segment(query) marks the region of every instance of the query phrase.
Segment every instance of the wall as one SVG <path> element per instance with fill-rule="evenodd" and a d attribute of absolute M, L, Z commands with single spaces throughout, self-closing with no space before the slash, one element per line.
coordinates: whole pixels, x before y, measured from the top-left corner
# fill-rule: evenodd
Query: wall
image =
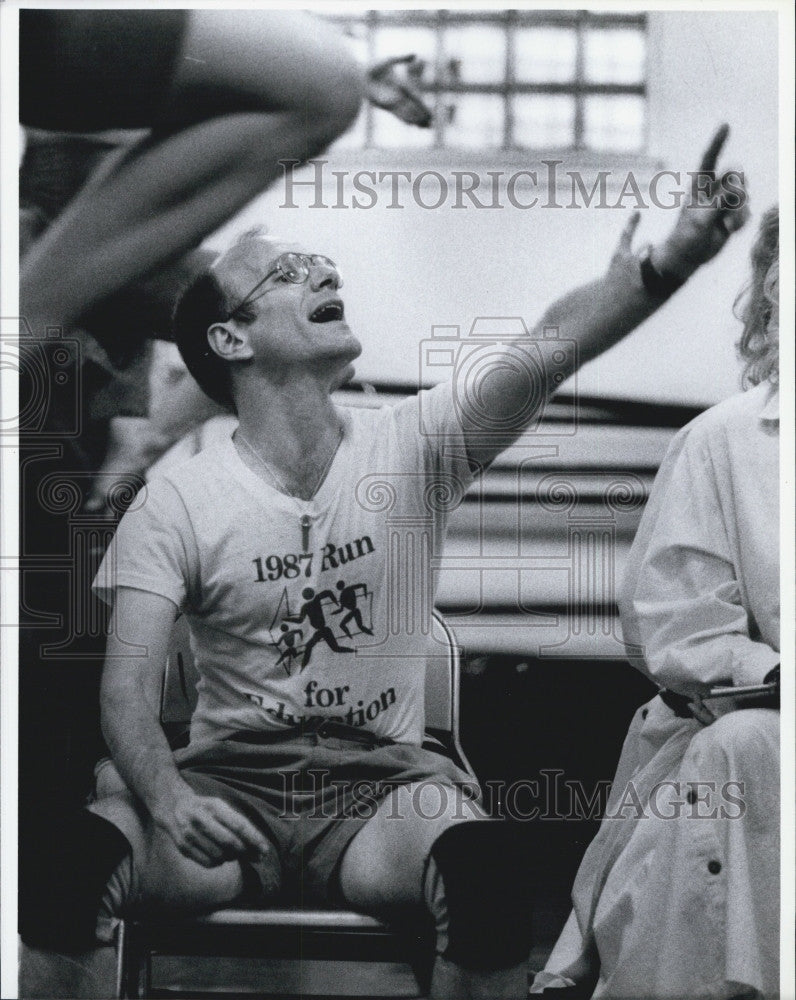
<path fill-rule="evenodd" d="M 347 276 L 344 292 L 350 323 L 365 344 L 358 374 L 371 380 L 416 383 L 419 378 L 419 345 L 435 325 L 459 325 L 464 333 L 477 315 L 523 316 L 530 324 L 548 302 L 569 287 L 597 275 L 605 265 L 634 201 L 628 197 L 625 211 L 585 206 L 577 209 L 541 207 L 547 198 L 540 181 L 540 204 L 528 211 L 511 206 L 503 195 L 503 208 L 455 209 L 453 192 L 437 210 L 418 207 L 406 193 L 398 197 L 404 207 L 391 209 L 389 182 L 377 186 L 378 203 L 367 210 L 353 208 L 349 174 L 342 208 L 329 207 L 338 199 L 332 170 L 437 169 L 453 187 L 451 171 L 471 168 L 487 183 L 486 170 L 540 169 L 538 153 L 501 162 L 465 155 L 347 153 L 331 151 L 321 200 L 327 207 L 310 208 L 315 192 L 309 187 L 295 189 L 294 208 L 286 207 L 284 183 L 260 198 L 210 242 L 220 246 L 232 232 L 265 220 L 272 231 L 337 259 Z M 733 344 L 739 332 L 730 307 L 745 277 L 749 249 L 758 215 L 777 197 L 777 19 L 774 13 L 657 12 L 650 14 L 649 157 L 637 165 L 642 190 L 657 165 L 681 171 L 697 168 L 702 149 L 718 123 L 726 119 L 733 129 L 722 163 L 743 167 L 750 179 L 754 220 L 726 251 L 630 339 L 584 369 L 579 380 L 581 392 L 708 404 L 737 391 L 739 374 Z M 659 237 L 674 221 L 675 212 L 652 207 L 643 213 L 638 245 Z M 597 166 L 612 170 L 608 203 L 615 201 L 629 163 L 606 157 Z M 560 171 L 584 167 L 584 178 L 591 187 L 595 167 L 566 155 Z M 533 193 L 527 183 L 516 188 L 516 200 L 528 201 Z M 436 190 L 433 178 L 421 195 L 430 203 Z M 313 180 L 312 168 L 303 168 L 295 180 Z M 570 201 L 567 190 L 558 201 Z"/>

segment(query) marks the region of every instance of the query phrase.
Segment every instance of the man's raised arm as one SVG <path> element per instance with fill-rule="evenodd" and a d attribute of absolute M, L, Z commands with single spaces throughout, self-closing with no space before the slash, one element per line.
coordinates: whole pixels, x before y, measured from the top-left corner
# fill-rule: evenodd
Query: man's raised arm
<path fill-rule="evenodd" d="M 164 829 L 184 855 L 207 867 L 213 867 L 228 859 L 268 852 L 270 843 L 247 819 L 221 799 L 197 795 L 180 775 L 159 721 L 162 679 L 171 631 L 176 615 L 175 605 L 168 599 L 156 594 L 120 586 L 116 592 L 114 632 L 109 636 L 101 690 L 102 728 L 116 766 L 128 786 L 139 798 L 156 824 Z M 143 651 L 137 655 L 129 655 L 134 642 Z"/>
<path fill-rule="evenodd" d="M 568 293 L 549 307 L 535 327 L 533 338 L 522 337 L 510 342 L 488 371 L 482 370 L 477 404 L 481 413 L 490 413 L 490 425 L 506 427 L 505 436 L 499 440 L 485 436 L 478 426 L 477 413 L 465 422 L 476 429 L 465 433 L 469 457 L 474 463 L 486 465 L 538 415 L 539 405 L 578 367 L 615 344 L 646 319 L 702 265 L 720 252 L 731 234 L 743 226 L 749 215 L 740 176 L 734 171 L 718 176 L 714 169 L 730 129 L 724 124 L 717 132 L 704 155 L 698 174 L 694 174 L 690 200 L 681 210 L 673 230 L 663 242 L 638 255 L 631 245 L 641 214 L 634 212 L 624 229 L 605 275 Z M 575 349 L 551 364 L 552 353 L 560 350 L 560 339 L 574 342 Z M 538 333 L 551 326 L 559 331 L 556 339 L 537 338 Z M 528 405 L 529 385 L 541 381 L 533 395 L 540 403 L 532 407 Z M 544 364 L 539 368 L 539 351 Z M 466 399 L 466 393 L 459 392 L 460 399 Z"/>

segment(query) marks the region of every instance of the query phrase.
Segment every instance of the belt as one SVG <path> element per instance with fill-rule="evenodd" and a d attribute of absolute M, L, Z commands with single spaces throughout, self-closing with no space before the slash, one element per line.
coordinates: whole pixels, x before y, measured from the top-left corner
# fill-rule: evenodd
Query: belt
<path fill-rule="evenodd" d="M 390 738 L 379 736 L 366 729 L 352 726 L 320 716 L 312 716 L 297 726 L 269 732 L 264 731 L 238 732 L 229 735 L 227 739 L 237 742 L 268 745 L 274 743 L 280 743 L 306 736 L 316 736 L 322 738 L 338 739 L 355 743 L 368 749 L 396 745 L 396 741 Z"/>
<path fill-rule="evenodd" d="M 352 726 L 333 720 L 317 716 L 310 718 L 297 727 L 298 734 L 303 735 L 311 734 L 324 738 L 331 738 L 349 741 L 371 748 L 395 745 L 395 741 L 390 738 L 379 736 L 366 729 Z"/>
<path fill-rule="evenodd" d="M 780 692 L 777 674 L 773 679 L 754 686 L 739 686 L 735 692 L 732 685 L 717 687 L 710 690 L 705 697 L 709 702 L 711 698 L 735 698 L 734 710 L 749 708 L 780 708 Z M 661 689 L 658 693 L 662 701 L 680 718 L 696 718 L 704 721 L 694 708 L 699 705 L 687 697 L 667 689 Z M 709 705 L 705 707 L 711 715 Z"/>
<path fill-rule="evenodd" d="M 677 717 L 687 719 L 693 719 L 694 715 L 690 708 L 691 700 L 687 697 L 667 689 L 661 689 L 658 693 L 661 699 L 674 713 Z"/>

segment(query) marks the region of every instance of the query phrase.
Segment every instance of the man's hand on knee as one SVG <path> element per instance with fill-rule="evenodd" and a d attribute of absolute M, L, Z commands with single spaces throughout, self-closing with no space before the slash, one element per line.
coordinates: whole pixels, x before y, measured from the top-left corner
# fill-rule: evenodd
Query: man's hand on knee
<path fill-rule="evenodd" d="M 152 812 L 155 823 L 166 832 L 183 855 L 208 868 L 215 867 L 228 860 L 261 857 L 272 849 L 269 841 L 246 817 L 220 798 L 198 795 L 186 786 L 186 790 Z"/>

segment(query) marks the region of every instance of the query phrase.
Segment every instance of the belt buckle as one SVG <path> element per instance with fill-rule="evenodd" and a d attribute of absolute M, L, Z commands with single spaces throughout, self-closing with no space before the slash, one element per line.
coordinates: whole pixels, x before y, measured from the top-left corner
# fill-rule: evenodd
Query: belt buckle
<path fill-rule="evenodd" d="M 332 727 L 331 720 L 323 718 L 314 729 L 315 735 L 322 738 L 334 738 L 334 733 L 330 731 Z"/>
<path fill-rule="evenodd" d="M 367 730 L 350 727 L 329 719 L 324 719 L 317 728 L 316 732 L 319 737 L 324 738 L 338 739 L 359 745 L 367 749 L 372 749 L 378 745 L 378 738 Z"/>

